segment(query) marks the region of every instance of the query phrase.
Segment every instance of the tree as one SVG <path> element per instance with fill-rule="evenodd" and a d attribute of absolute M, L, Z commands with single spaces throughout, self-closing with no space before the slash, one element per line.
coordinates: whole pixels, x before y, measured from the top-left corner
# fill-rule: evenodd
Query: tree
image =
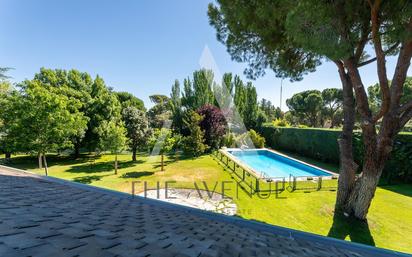
<path fill-rule="evenodd" d="M 42 156 L 43 158 L 46 176 L 48 171 L 46 156 L 47 152 L 59 149 L 73 147 L 71 138 L 86 127 L 87 120 L 82 113 L 77 110 L 81 102 L 74 98 L 69 98 L 61 91 L 65 88 L 55 88 L 42 84 L 40 80 L 25 81 L 19 85 L 21 89 L 20 95 L 15 98 L 13 103 L 10 107 L 14 114 L 15 121 L 9 124 L 9 129 L 13 135 L 18 135 L 19 145 L 23 146 L 29 150 L 37 153 L 39 160 L 39 168 L 42 168 Z"/>
<path fill-rule="evenodd" d="M 107 121 L 105 120 L 99 125 L 98 132 L 100 137 L 99 147 L 103 150 L 107 150 L 114 154 L 115 154 L 115 159 L 114 164 L 115 174 L 118 174 L 118 155 L 125 147 L 127 139 L 126 136 L 126 130 L 122 122 L 114 120 Z"/>
<path fill-rule="evenodd" d="M 368 92 L 370 108 L 375 112 L 377 112 L 382 106 L 382 94 L 381 92 L 379 83 L 376 84 L 368 87 Z M 401 104 L 405 104 L 412 100 L 412 77 L 407 77 L 404 84 L 403 89 L 403 93 L 401 97 L 400 102 Z M 391 81 L 389 81 L 389 86 L 391 85 Z"/>
<path fill-rule="evenodd" d="M 214 81 L 213 83 L 214 76 L 213 72 L 210 70 L 201 69 L 193 72 L 193 79 L 188 78 L 184 80 L 184 88 L 182 96 L 182 105 L 188 109 L 195 110 L 207 104 L 214 104 L 215 100 L 214 95 L 212 90 L 214 87 Z"/>
<path fill-rule="evenodd" d="M 385 163 L 391 152 L 395 136 L 412 117 L 412 101 L 401 103 L 403 89 L 412 54 L 412 2 L 407 0 L 391 1 L 372 0 L 364 1 L 327 1 L 305 0 L 296 2 L 263 0 L 259 1 L 235 0 L 218 0 L 218 6 L 209 4 L 210 24 L 216 28 L 218 39 L 226 45 L 233 59 L 250 63 L 245 73 L 251 77 L 262 76 L 267 69 L 273 70 L 278 77 L 289 77 L 293 80 L 300 80 L 306 73 L 315 71 L 322 60 L 330 60 L 336 65 L 343 89 L 343 131 L 339 141 L 340 149 L 341 168 L 335 210 L 339 212 L 343 211 L 360 219 L 365 219 Z M 377 75 L 382 95 L 382 106 L 376 113 L 371 110 L 359 68 L 372 63 L 376 63 Z M 353 156 L 352 135 L 355 119 L 355 111 L 360 115 L 364 153 L 360 176 L 355 176 L 358 168 Z M 386 68 L 386 59 L 390 54 L 398 57 L 390 87 Z M 364 47 L 372 43 L 374 57 L 369 58 Z M 379 131 L 375 128 L 378 120 L 382 120 Z"/>
<path fill-rule="evenodd" d="M 323 102 L 322 96 L 320 91 L 316 90 L 308 90 L 293 95 L 292 98 L 286 100 L 287 105 L 292 114 L 299 118 L 301 123 L 308 124 L 313 127 L 318 126 L 319 122 L 320 112 L 322 108 Z"/>
<path fill-rule="evenodd" d="M 85 145 L 90 151 L 94 151 L 99 147 L 100 139 L 99 129 L 103 122 L 108 122 L 112 120 L 116 120 L 116 121 L 121 119 L 121 105 L 116 95 L 106 85 L 104 81 L 100 76 L 96 76 L 91 86 L 92 87 L 91 94 L 91 99 L 85 110 L 86 117 L 89 117 L 88 127 L 84 139 Z"/>
<path fill-rule="evenodd" d="M 170 106 L 172 114 L 172 126 L 175 132 L 182 133 L 181 129 L 183 125 L 183 119 L 182 102 L 181 97 L 180 84 L 178 80 L 175 80 L 175 82 L 172 86 L 172 90 L 170 100 Z"/>
<path fill-rule="evenodd" d="M 6 80 L 10 78 L 11 77 L 6 75 L 6 73 L 13 68 L 8 67 L 0 67 L 0 81 Z"/>
<path fill-rule="evenodd" d="M 114 94 L 116 95 L 121 105 L 122 109 L 123 110 L 127 108 L 128 107 L 133 107 L 139 110 L 145 111 L 145 109 L 144 104 L 142 100 L 136 97 L 132 94 L 127 92 L 115 92 Z"/>
<path fill-rule="evenodd" d="M 170 99 L 170 98 L 164 95 L 153 95 L 149 97 L 151 101 L 155 104 L 147 113 L 151 127 L 153 128 L 157 128 L 159 129 L 163 127 L 165 121 L 170 120 L 172 114 L 170 109 L 171 107 L 169 103 Z"/>
<path fill-rule="evenodd" d="M 208 104 L 197 110 L 197 113 L 203 118 L 196 124 L 200 125 L 201 130 L 204 132 L 204 136 L 205 142 L 211 149 L 219 149 L 221 145 L 223 137 L 227 130 L 227 123 L 225 118 L 221 110 L 215 106 Z M 191 118 L 193 122 L 197 122 L 195 118 Z M 186 127 L 188 121 L 186 119 Z"/>
<path fill-rule="evenodd" d="M 9 161 L 11 157 L 11 153 L 16 150 L 16 140 L 15 136 L 18 135 L 13 135 L 10 129 L 12 123 L 15 123 L 16 120 L 14 116 L 14 112 L 11 107 L 16 100 L 17 92 L 13 90 L 11 84 L 7 81 L 0 81 L 0 142 L 0 153 L 4 153 L 6 161 Z"/>
<path fill-rule="evenodd" d="M 153 135 L 150 139 L 149 141 L 149 145 L 153 150 L 154 152 L 158 150 L 160 155 L 161 155 L 161 171 L 164 171 L 164 155 L 172 151 L 176 145 L 177 141 L 176 137 L 174 137 L 171 130 L 166 128 L 162 128 L 160 129 L 155 129 Z"/>
<path fill-rule="evenodd" d="M 128 144 L 132 151 L 132 160 L 136 162 L 136 155 L 137 149 L 147 143 L 150 136 L 151 131 L 149 127 L 149 123 L 144 112 L 140 110 L 135 107 L 128 107 L 123 110 L 122 116 L 123 114 L 123 119 L 127 132 Z"/>
<path fill-rule="evenodd" d="M 39 73 L 35 73 L 34 79 L 39 81 L 44 87 L 51 88 L 56 88 L 60 89 L 60 93 L 65 95 L 69 98 L 73 98 L 79 101 L 79 105 L 72 106 L 72 108 L 78 108 L 75 110 L 73 109 L 72 112 L 81 112 L 89 122 L 91 117 L 89 117 L 87 110 L 89 109 L 92 99 L 91 95 L 92 91 L 93 80 L 88 73 L 78 71 L 73 69 L 68 71 L 59 69 L 51 69 L 41 68 Z M 84 143 L 87 127 L 83 128 L 85 129 L 80 130 L 74 135 L 72 136 L 72 140 L 74 147 L 74 157 L 78 158 L 80 154 L 80 149 Z"/>
<path fill-rule="evenodd" d="M 182 144 L 185 152 L 193 156 L 199 156 L 204 153 L 208 146 L 204 143 L 205 141 L 204 137 L 205 133 L 201 128 L 200 125 L 203 119 L 201 115 L 192 110 L 188 110 L 184 116 L 184 123 L 187 128 L 189 132 L 189 135 L 182 138 Z M 207 111 L 204 109 L 205 113 Z"/>
<path fill-rule="evenodd" d="M 323 101 L 322 114 L 323 117 L 327 117 L 331 122 L 331 129 L 340 123 L 336 124 L 338 122 L 337 117 L 339 117 L 338 113 L 342 110 L 341 109 L 343 102 L 343 92 L 341 89 L 333 88 L 327 88 L 322 91 L 322 97 Z"/>

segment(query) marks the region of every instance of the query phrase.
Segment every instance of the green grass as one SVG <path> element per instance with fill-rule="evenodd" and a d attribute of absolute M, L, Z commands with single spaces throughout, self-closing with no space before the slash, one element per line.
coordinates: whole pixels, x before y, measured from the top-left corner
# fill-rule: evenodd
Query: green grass
<path fill-rule="evenodd" d="M 329 235 L 334 237 L 400 251 L 412 253 L 412 185 L 397 185 L 378 188 L 368 215 L 368 222 L 348 221 L 344 218 L 334 216 L 333 211 L 336 193 L 334 190 L 301 190 L 291 193 L 286 191 L 280 194 L 277 199 L 275 195 L 251 196 L 236 186 L 229 170 L 225 168 L 215 160 L 213 156 L 206 155 L 195 159 L 170 157 L 166 157 L 166 167 L 164 172 L 160 171 L 159 156 L 151 157 L 141 154 L 136 162 L 130 161 L 131 155 L 119 155 L 120 167 L 119 173 L 115 175 L 113 169 L 113 155 L 105 155 L 98 157 L 83 155 L 79 160 L 72 160 L 66 157 L 49 156 L 49 175 L 69 180 L 130 193 L 133 181 L 147 181 L 150 188 L 154 188 L 157 181 L 163 183 L 167 181 L 174 181 L 173 187 L 193 188 L 195 181 L 202 189 L 204 180 L 210 189 L 216 187 L 216 192 L 222 192 L 222 181 L 229 181 L 224 185 L 229 191 L 225 193 L 233 197 L 238 206 L 238 215 L 246 219 L 256 220 L 272 224 L 323 235 Z M 19 156 L 12 159 L 12 166 L 28 170 L 40 174 L 45 172 L 36 168 L 36 157 Z M 293 155 L 296 158 L 333 171 L 337 171 L 338 167 Z M 136 186 L 137 191 L 143 191 L 143 184 Z M 335 180 L 327 183 L 336 183 Z"/>

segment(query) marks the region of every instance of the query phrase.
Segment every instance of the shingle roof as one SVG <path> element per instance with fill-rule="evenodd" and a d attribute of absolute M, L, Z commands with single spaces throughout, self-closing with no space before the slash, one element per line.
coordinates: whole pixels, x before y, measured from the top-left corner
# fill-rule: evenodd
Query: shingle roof
<path fill-rule="evenodd" d="M 131 256 L 153 256 L 157 257 L 180 256 L 302 256 L 402 256 L 399 253 L 368 247 L 288 229 L 211 213 L 120 193 L 52 178 L 47 178 L 0 167 L 0 256 Z"/>

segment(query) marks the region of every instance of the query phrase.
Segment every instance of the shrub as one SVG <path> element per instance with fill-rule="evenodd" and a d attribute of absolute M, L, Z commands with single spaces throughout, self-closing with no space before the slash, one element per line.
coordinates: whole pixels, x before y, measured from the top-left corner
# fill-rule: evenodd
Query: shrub
<path fill-rule="evenodd" d="M 206 151 L 207 145 L 203 143 L 205 142 L 204 137 L 204 131 L 202 131 L 199 125 L 203 118 L 202 116 L 193 111 L 189 111 L 185 113 L 183 121 L 189 132 L 190 132 L 188 136 L 186 136 L 181 139 L 181 143 L 183 150 L 186 154 L 194 156 L 198 156 L 202 154 Z"/>
<path fill-rule="evenodd" d="M 265 138 L 263 137 L 254 130 L 252 128 L 248 133 L 250 137 L 251 140 L 256 148 L 263 148 L 265 145 Z"/>
<path fill-rule="evenodd" d="M 273 125 L 277 127 L 290 127 L 290 124 L 286 119 L 278 118 L 273 121 Z"/>

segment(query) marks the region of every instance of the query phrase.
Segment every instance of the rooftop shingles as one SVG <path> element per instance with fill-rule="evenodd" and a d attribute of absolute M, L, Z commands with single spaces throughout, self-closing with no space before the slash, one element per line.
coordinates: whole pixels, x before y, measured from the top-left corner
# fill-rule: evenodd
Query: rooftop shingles
<path fill-rule="evenodd" d="M 295 256 L 299 257 L 312 256 L 346 256 L 401 256 L 398 253 L 370 248 L 296 231 L 201 211 L 119 193 L 51 178 L 46 178 L 15 170 L 0 167 L 0 256 L 42 256 L 134 256 L 175 257 L 256 256 Z"/>

